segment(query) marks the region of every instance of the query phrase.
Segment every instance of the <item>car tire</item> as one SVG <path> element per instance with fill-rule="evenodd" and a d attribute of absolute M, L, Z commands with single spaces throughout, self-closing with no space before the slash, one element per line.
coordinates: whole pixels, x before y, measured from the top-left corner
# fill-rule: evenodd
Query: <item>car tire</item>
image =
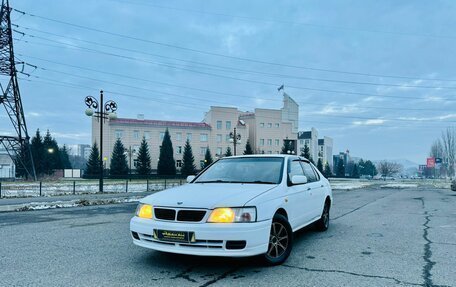
<path fill-rule="evenodd" d="M 293 232 L 291 227 L 286 217 L 277 213 L 273 218 L 269 238 L 269 243 L 267 252 L 263 256 L 263 261 L 267 266 L 279 265 L 286 261 L 290 254 L 292 249 L 293 239 Z"/>
<path fill-rule="evenodd" d="M 329 227 L 329 223 L 330 219 L 329 214 L 330 216 L 330 202 L 328 201 L 326 201 L 324 205 L 324 206 L 321 217 L 315 224 L 315 226 L 317 230 L 322 232 L 326 231 Z"/>

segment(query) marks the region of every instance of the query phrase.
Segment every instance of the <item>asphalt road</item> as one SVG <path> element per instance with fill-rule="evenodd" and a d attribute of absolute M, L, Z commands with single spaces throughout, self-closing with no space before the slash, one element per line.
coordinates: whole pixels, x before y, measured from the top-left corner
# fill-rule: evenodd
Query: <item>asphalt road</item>
<path fill-rule="evenodd" d="M 296 233 L 294 248 L 290 257 L 284 265 L 275 267 L 263 267 L 254 259 L 211 258 L 175 255 L 156 252 L 137 247 L 132 244 L 129 233 L 129 220 L 135 208 L 135 204 L 128 204 L 7 213 L 0 214 L 0 286 L 260 286 L 456 286 L 456 193 L 448 190 L 414 188 L 398 190 L 368 189 L 345 192 L 335 192 L 335 202 L 332 210 L 330 228 L 327 232 L 321 233 L 308 229 Z"/>

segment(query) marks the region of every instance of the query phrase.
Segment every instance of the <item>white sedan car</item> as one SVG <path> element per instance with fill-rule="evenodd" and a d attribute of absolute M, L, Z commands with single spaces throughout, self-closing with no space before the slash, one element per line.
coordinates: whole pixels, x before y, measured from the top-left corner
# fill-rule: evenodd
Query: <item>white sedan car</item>
<path fill-rule="evenodd" d="M 267 264 L 273 265 L 283 263 L 291 253 L 294 232 L 313 223 L 322 231 L 327 230 L 329 225 L 329 213 L 332 201 L 332 191 L 328 181 L 307 159 L 290 155 L 250 155 L 244 156 L 225 157 L 217 161 L 204 170 L 197 176 L 188 176 L 189 184 L 162 191 L 146 197 L 140 201 L 135 216 L 131 219 L 130 228 L 134 244 L 144 247 L 165 252 L 206 256 L 220 256 L 239 257 L 260 255 Z"/>

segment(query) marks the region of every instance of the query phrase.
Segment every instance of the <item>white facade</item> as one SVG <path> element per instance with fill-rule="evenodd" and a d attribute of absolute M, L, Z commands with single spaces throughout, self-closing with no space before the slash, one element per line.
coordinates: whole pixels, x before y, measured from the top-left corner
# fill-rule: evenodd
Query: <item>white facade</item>
<path fill-rule="evenodd" d="M 11 179 L 15 178 L 15 166 L 14 162 L 8 154 L 4 153 L 0 153 L 0 179 Z"/>
<path fill-rule="evenodd" d="M 318 158 L 322 160 L 323 166 L 325 166 L 327 162 L 329 166 L 332 167 L 333 165 L 333 139 L 325 136 L 323 139 L 319 139 L 318 142 L 318 146 L 319 150 L 318 154 Z"/>
<path fill-rule="evenodd" d="M 318 146 L 318 131 L 314 128 L 312 127 L 310 131 L 300 131 L 298 134 L 298 150 L 300 155 L 302 153 L 301 152 L 304 148 L 306 144 L 309 148 L 310 155 L 315 162 L 318 158 L 319 147 Z"/>

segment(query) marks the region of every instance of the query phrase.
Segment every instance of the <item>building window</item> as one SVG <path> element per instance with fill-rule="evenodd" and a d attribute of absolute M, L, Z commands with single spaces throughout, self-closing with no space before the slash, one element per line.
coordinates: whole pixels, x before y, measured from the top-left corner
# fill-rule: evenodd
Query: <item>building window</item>
<path fill-rule="evenodd" d="M 163 141 L 165 134 L 165 132 L 160 132 L 160 141 Z"/>
<path fill-rule="evenodd" d="M 272 146 L 272 139 L 267 139 L 267 144 L 268 146 Z"/>
<path fill-rule="evenodd" d="M 304 144 L 304 140 L 301 139 L 300 141 L 300 145 L 303 145 Z"/>
<path fill-rule="evenodd" d="M 179 133 L 176 133 L 176 139 L 177 141 L 181 141 L 182 137 L 182 133 L 181 132 L 177 132 Z"/>
<path fill-rule="evenodd" d="M 308 145 L 309 147 L 310 141 L 311 140 L 305 140 L 305 145 Z"/>
<path fill-rule="evenodd" d="M 133 138 L 136 140 L 140 139 L 139 138 L 139 134 L 140 134 L 138 130 L 134 130 L 133 133 Z"/>
<path fill-rule="evenodd" d="M 187 133 L 186 135 L 186 139 L 190 141 L 192 140 L 192 133 Z"/>
<path fill-rule="evenodd" d="M 275 146 L 279 146 L 280 144 L 280 140 L 279 139 L 275 139 Z"/>
<path fill-rule="evenodd" d="M 221 147 L 217 147 L 216 151 L 216 155 L 219 156 L 223 155 L 222 154 L 222 148 Z"/>
<path fill-rule="evenodd" d="M 268 123 L 267 126 L 268 128 L 272 128 L 272 123 Z"/>
<path fill-rule="evenodd" d="M 230 136 L 228 133 L 226 136 L 226 142 L 229 142 L 230 140 Z"/>
<path fill-rule="evenodd" d="M 123 130 L 115 130 L 115 137 L 118 139 L 122 138 L 123 134 Z"/>
<path fill-rule="evenodd" d="M 271 154 L 272 154 L 272 151 L 269 151 L 266 153 Z"/>
<path fill-rule="evenodd" d="M 264 146 L 264 139 L 260 139 L 260 146 Z"/>
<path fill-rule="evenodd" d="M 280 124 L 279 123 L 275 123 L 275 128 L 279 128 Z"/>
<path fill-rule="evenodd" d="M 181 168 L 182 166 L 182 160 L 177 160 L 176 162 L 176 166 L 177 168 Z"/>
<path fill-rule="evenodd" d="M 200 134 L 200 141 L 203 142 L 207 142 L 208 140 L 208 134 Z"/>
<path fill-rule="evenodd" d="M 182 146 L 177 146 L 176 151 L 177 154 L 182 154 Z"/>
<path fill-rule="evenodd" d="M 144 134 L 145 139 L 148 140 L 151 138 L 151 135 L 149 131 L 145 131 Z"/>
<path fill-rule="evenodd" d="M 217 134 L 216 137 L 216 142 L 220 143 L 221 141 L 222 143 L 222 135 L 221 134 Z"/>
<path fill-rule="evenodd" d="M 205 155 L 207 148 L 208 147 L 201 147 L 200 150 L 200 155 Z"/>
<path fill-rule="evenodd" d="M 222 121 L 217 121 L 216 124 L 216 126 L 218 130 L 222 129 Z"/>
<path fill-rule="evenodd" d="M 133 165 L 135 169 L 138 167 L 138 159 L 134 159 L 133 161 Z"/>
<path fill-rule="evenodd" d="M 226 121 L 226 129 L 229 130 L 231 129 L 231 121 Z"/>
<path fill-rule="evenodd" d="M 260 127 L 263 128 L 264 128 L 264 123 L 260 123 Z"/>

